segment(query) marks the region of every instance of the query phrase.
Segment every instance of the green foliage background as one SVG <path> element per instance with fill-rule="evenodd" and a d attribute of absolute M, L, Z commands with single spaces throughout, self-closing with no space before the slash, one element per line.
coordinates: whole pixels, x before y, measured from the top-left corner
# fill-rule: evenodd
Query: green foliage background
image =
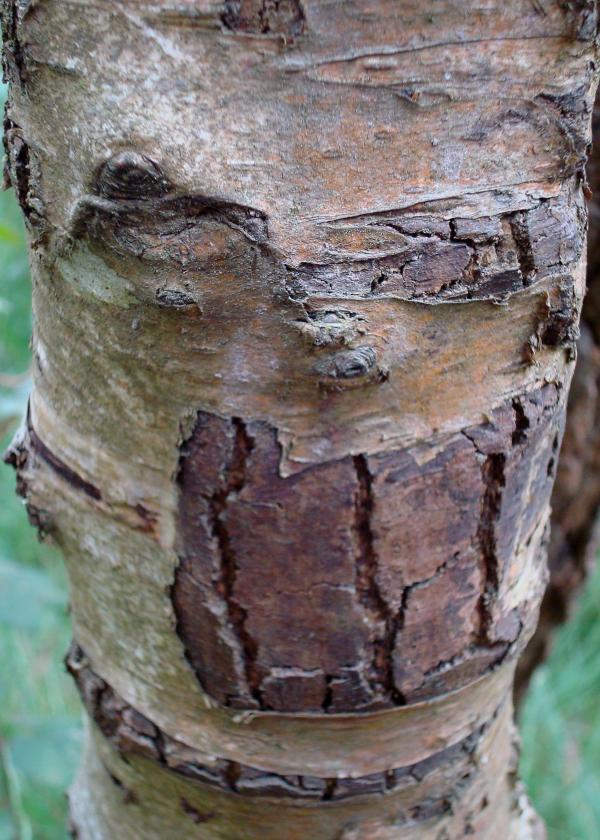
<path fill-rule="evenodd" d="M 20 500 L 15 496 L 13 471 L 2 464 L 0 468 L 0 840 L 63 840 L 67 837 L 65 792 L 76 768 L 81 726 L 80 702 L 61 662 L 70 639 L 67 581 L 57 552 L 38 542 Z M 600 836 L 600 573 L 596 573 L 584 594 L 575 619 L 560 632 L 552 657 L 536 675 L 521 715 L 522 773 L 537 808 L 547 821 L 550 840 L 598 840 Z M 23 226 L 12 193 L 0 193 L 0 442 L 4 449 L 22 414 L 29 386 L 30 289 Z"/>

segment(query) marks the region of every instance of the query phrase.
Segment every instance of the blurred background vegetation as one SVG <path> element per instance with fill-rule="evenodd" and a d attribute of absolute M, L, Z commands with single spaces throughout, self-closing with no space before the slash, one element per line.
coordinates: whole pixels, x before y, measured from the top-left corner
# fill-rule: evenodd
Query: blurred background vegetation
<path fill-rule="evenodd" d="M 0 840 L 66 840 L 66 791 L 76 767 L 80 736 L 81 714 L 78 698 L 62 664 L 70 637 L 67 585 L 60 558 L 50 547 L 40 544 L 29 525 L 21 500 L 15 496 L 13 469 L 0 465 Z M 560 631 L 550 660 L 536 674 L 520 716 L 523 747 L 521 770 L 535 805 L 548 824 L 549 840 L 598 840 L 600 836 L 600 573 L 595 574 L 581 600 L 574 620 Z M 4 450 L 23 413 L 29 387 L 30 289 L 23 225 L 12 193 L 0 193 L 0 444 Z"/>

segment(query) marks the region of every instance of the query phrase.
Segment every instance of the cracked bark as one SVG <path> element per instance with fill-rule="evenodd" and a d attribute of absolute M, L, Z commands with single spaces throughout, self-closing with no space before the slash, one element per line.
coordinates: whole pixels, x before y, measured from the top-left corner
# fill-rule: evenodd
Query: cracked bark
<path fill-rule="evenodd" d="M 398 614 L 391 611 L 383 596 L 377 580 L 378 560 L 374 550 L 374 539 L 371 527 L 374 501 L 372 490 L 372 478 L 365 456 L 360 455 L 353 458 L 357 478 L 356 509 L 356 529 L 358 534 L 359 552 L 357 560 L 357 581 L 356 585 L 358 596 L 374 620 L 377 628 L 377 634 L 373 642 L 372 679 L 379 684 L 381 692 L 395 702 L 401 705 L 404 701 L 395 684 L 393 665 L 393 652 L 402 612 L 402 606 Z"/>
<path fill-rule="evenodd" d="M 581 336 L 578 342 L 578 360 L 568 405 L 566 433 L 557 467 L 557 477 L 552 499 L 552 524 L 548 555 L 550 578 L 540 609 L 540 620 L 535 633 L 519 663 L 515 684 L 515 697 L 517 704 L 522 701 L 534 671 L 549 654 L 555 632 L 570 616 L 582 587 L 595 566 L 598 547 L 598 517 L 600 510 L 599 458 L 600 448 L 600 401 L 599 397 L 600 377 L 600 235 L 598 203 L 600 188 L 600 147 L 595 141 L 587 171 L 587 178 L 591 187 L 587 269 L 587 292 L 581 315 Z M 600 110 L 596 101 L 593 117 L 594 136 L 596 137 L 600 121 Z"/>
<path fill-rule="evenodd" d="M 4 0 L 5 70 L 12 84 L 6 119 L 7 180 L 14 186 L 29 228 L 34 289 L 34 387 L 27 424 L 9 453 L 33 522 L 64 551 L 70 577 L 75 646 L 68 660 L 91 718 L 87 747 L 71 796 L 72 824 L 82 840 L 173 836 L 307 840 L 423 840 L 542 836 L 516 779 L 510 698 L 515 663 L 533 631 L 544 584 L 549 500 L 562 430 L 584 284 L 583 248 L 586 226 L 583 173 L 596 75 L 591 5 L 494 3 L 491 16 L 470 5 L 442 2 L 431 15 L 407 0 L 399 17 L 396 3 L 248 2 L 12 2 Z"/>

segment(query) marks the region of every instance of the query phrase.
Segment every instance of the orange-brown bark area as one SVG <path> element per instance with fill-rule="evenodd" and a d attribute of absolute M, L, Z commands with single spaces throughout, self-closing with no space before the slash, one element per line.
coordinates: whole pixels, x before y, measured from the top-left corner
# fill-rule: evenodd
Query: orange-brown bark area
<path fill-rule="evenodd" d="M 517 783 L 509 697 L 517 658 L 533 631 L 546 576 L 547 523 L 584 292 L 586 212 L 584 172 L 596 80 L 595 3 L 312 0 L 120 0 L 5 1 L 3 7 L 5 70 L 12 83 L 5 128 L 8 180 L 16 191 L 30 231 L 34 314 L 34 386 L 26 424 L 9 452 L 32 519 L 64 552 L 70 579 L 75 646 L 70 662 L 93 722 L 72 800 L 73 826 L 82 840 L 194 837 L 216 840 L 456 840 L 471 835 L 486 840 L 542 836 Z"/>

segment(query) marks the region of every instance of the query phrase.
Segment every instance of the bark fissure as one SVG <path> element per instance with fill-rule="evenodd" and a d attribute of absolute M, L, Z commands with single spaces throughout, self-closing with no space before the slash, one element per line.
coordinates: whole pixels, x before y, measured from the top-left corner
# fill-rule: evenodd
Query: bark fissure
<path fill-rule="evenodd" d="M 527 432 L 531 425 L 524 408 L 521 400 L 515 398 L 512 402 L 515 418 L 515 426 L 511 436 L 513 446 L 523 445 L 526 442 Z M 554 449 L 557 444 L 556 436 L 553 445 Z"/>
<path fill-rule="evenodd" d="M 531 283 L 536 271 L 536 265 L 526 221 L 526 213 L 520 212 L 510 216 L 509 221 L 510 227 L 517 250 L 517 257 L 524 286 L 528 286 Z"/>
<path fill-rule="evenodd" d="M 396 614 L 383 596 L 377 579 L 378 569 L 378 560 L 374 545 L 374 537 L 371 526 L 374 504 L 372 489 L 372 478 L 365 455 L 357 455 L 353 459 L 357 480 L 356 507 L 356 530 L 360 549 L 356 560 L 356 586 L 359 597 L 378 630 L 373 641 L 373 655 L 371 681 L 388 697 L 394 702 L 400 704 L 404 702 L 401 694 L 396 688 L 394 675 L 393 656 L 397 633 L 401 622 L 401 614 Z"/>
<path fill-rule="evenodd" d="M 482 465 L 482 477 L 485 489 L 482 501 L 482 509 L 478 532 L 483 567 L 484 583 L 483 591 L 480 602 L 480 609 L 482 621 L 481 634 L 488 642 L 492 642 L 491 635 L 494 621 L 494 617 L 491 609 L 497 593 L 500 579 L 499 560 L 497 552 L 497 543 L 496 532 L 501 510 L 503 492 L 505 485 L 505 473 L 506 455 L 502 453 L 494 453 L 486 457 Z"/>
<path fill-rule="evenodd" d="M 181 804 L 182 810 L 189 816 L 193 823 L 197 825 L 209 822 L 215 815 L 215 811 L 202 812 L 192 806 L 185 798 L 181 798 Z"/>
<path fill-rule="evenodd" d="M 74 488 L 81 491 L 94 500 L 99 501 L 102 499 L 101 491 L 93 484 L 82 477 L 74 470 L 66 464 L 50 450 L 37 434 L 31 425 L 29 425 L 28 432 L 33 451 L 37 454 L 63 479 Z"/>
<path fill-rule="evenodd" d="M 27 501 L 29 510 L 30 503 L 27 499 L 28 493 L 27 481 L 23 479 L 23 473 L 27 466 L 30 455 L 39 456 L 52 470 L 58 476 L 73 488 L 83 493 L 95 501 L 102 501 L 101 491 L 93 484 L 81 476 L 53 452 L 38 435 L 34 429 L 28 411 L 24 439 L 18 439 L 8 448 L 3 457 L 4 462 L 12 466 L 17 472 L 17 492 Z M 32 518 L 36 520 L 36 514 L 33 507 L 31 507 Z M 43 531 L 43 522 L 34 523 Z"/>
<path fill-rule="evenodd" d="M 242 492 L 246 479 L 246 464 L 254 445 L 243 421 L 239 418 L 232 418 L 234 437 L 231 459 L 226 467 L 223 486 L 215 491 L 210 500 L 213 528 L 218 543 L 221 562 L 220 576 L 216 586 L 217 591 L 226 603 L 230 623 L 239 643 L 249 693 L 262 708 L 263 704 L 260 689 L 261 677 L 256 664 L 257 644 L 246 628 L 246 611 L 235 599 L 235 584 L 238 566 L 235 551 L 232 545 L 227 525 L 227 507 L 230 499 Z"/>

